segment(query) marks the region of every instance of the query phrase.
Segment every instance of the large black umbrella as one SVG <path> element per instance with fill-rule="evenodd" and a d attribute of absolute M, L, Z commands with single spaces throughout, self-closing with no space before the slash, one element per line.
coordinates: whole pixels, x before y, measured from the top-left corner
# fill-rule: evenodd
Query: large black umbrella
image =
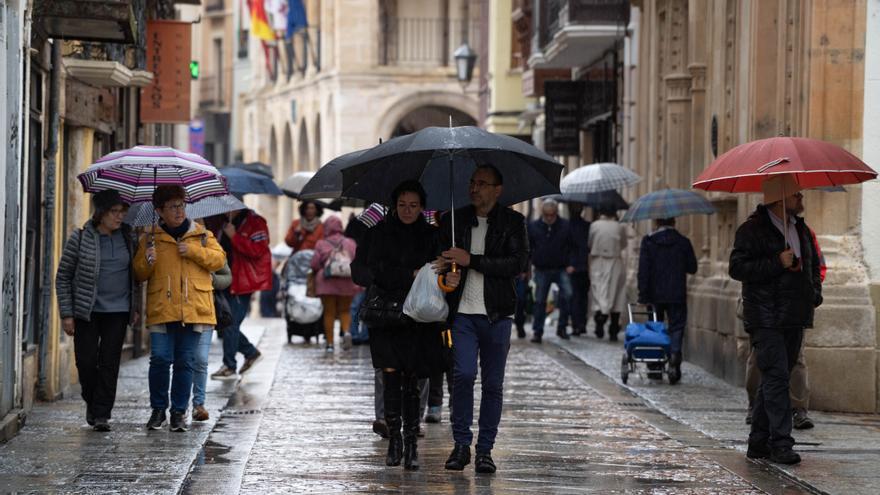
<path fill-rule="evenodd" d="M 478 165 L 486 163 L 495 166 L 503 176 L 504 186 L 499 202 L 504 205 L 511 205 L 529 199 L 559 192 L 559 181 L 563 166 L 544 152 L 521 140 L 509 136 L 491 133 L 477 127 L 465 126 L 461 127 L 429 127 L 408 135 L 398 137 L 376 146 L 351 159 L 351 163 L 341 168 L 342 176 L 341 196 L 386 204 L 390 203 L 392 190 L 402 181 L 411 179 L 420 180 L 427 193 L 429 199 L 425 208 L 443 210 L 469 205 L 469 180 Z"/>
<path fill-rule="evenodd" d="M 341 155 L 335 158 L 321 167 L 303 187 L 299 190 L 298 199 L 307 200 L 330 198 L 336 199 L 341 197 L 342 191 L 342 177 L 341 170 L 346 167 L 356 162 L 359 157 L 368 150 L 359 150 Z"/>
<path fill-rule="evenodd" d="M 237 161 L 227 165 L 227 167 L 238 168 L 251 172 L 266 176 L 274 180 L 274 175 L 271 166 L 267 164 L 258 161 L 245 163 L 243 162 Z"/>

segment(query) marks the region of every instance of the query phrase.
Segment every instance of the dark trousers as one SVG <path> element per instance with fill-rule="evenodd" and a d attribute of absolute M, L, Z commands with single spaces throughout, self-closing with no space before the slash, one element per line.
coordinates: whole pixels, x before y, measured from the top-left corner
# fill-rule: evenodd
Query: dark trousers
<path fill-rule="evenodd" d="M 455 444 L 470 446 L 473 440 L 472 432 L 474 401 L 474 387 L 479 360 L 482 393 L 479 416 L 479 432 L 476 447 L 476 453 L 489 453 L 493 448 L 501 417 L 503 398 L 503 382 L 507 357 L 510 346 L 511 321 L 508 317 L 491 323 L 486 315 L 475 315 L 457 314 L 453 322 L 452 329 L 453 352 L 452 427 Z"/>
<path fill-rule="evenodd" d="M 109 313 L 95 313 L 90 314 L 90 321 L 75 319 L 74 350 L 75 358 L 81 389 L 81 394 L 91 414 L 98 419 L 110 419 L 115 399 L 121 354 L 129 318 L 129 312 Z"/>
<path fill-rule="evenodd" d="M 528 295 L 530 288 L 528 279 L 524 277 L 516 277 L 515 282 L 516 297 L 517 297 L 514 321 L 517 328 L 521 328 L 525 325 L 528 300 Z"/>
<path fill-rule="evenodd" d="M 586 331 L 588 296 L 588 292 L 590 283 L 588 271 L 582 272 L 575 272 L 569 275 L 571 287 L 571 297 L 567 305 L 560 306 L 560 311 L 559 328 L 565 328 L 570 317 L 573 330 Z"/>
<path fill-rule="evenodd" d="M 761 373 L 761 380 L 755 400 L 749 441 L 750 445 L 762 446 L 768 442 L 770 447 L 775 449 L 790 448 L 794 445 L 794 440 L 791 436 L 792 424 L 792 416 L 789 387 L 790 373 L 798 357 L 803 335 L 803 329 L 793 329 L 757 328 L 750 331 L 751 344 L 756 355 L 757 366 Z"/>
<path fill-rule="evenodd" d="M 241 325 L 248 313 L 252 294 L 232 295 L 227 292 L 227 294 L 233 318 L 233 322 L 230 326 L 223 330 L 223 364 L 233 371 L 237 370 L 236 355 L 240 352 L 247 358 L 252 356 L 258 351 L 255 347 L 240 330 Z"/>
<path fill-rule="evenodd" d="M 659 320 L 666 322 L 671 342 L 671 352 L 674 354 L 681 354 L 682 350 L 683 337 L 687 322 L 687 307 L 686 303 L 663 303 L 654 305 Z"/>
<path fill-rule="evenodd" d="M 429 378 L 428 407 L 441 407 L 443 403 L 444 389 L 444 381 L 446 385 L 451 399 L 452 395 L 452 377 L 451 370 L 442 371 L 432 374 Z M 446 380 L 444 380 L 444 375 L 446 376 Z"/>

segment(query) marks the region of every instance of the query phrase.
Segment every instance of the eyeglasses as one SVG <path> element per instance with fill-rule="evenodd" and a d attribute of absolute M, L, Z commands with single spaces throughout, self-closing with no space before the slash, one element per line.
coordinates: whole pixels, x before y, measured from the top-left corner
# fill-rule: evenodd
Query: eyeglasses
<path fill-rule="evenodd" d="M 498 186 L 499 184 L 494 183 L 490 183 L 480 180 L 471 180 L 469 184 L 472 189 L 476 188 L 477 189 L 481 189 L 490 186 Z"/>
<path fill-rule="evenodd" d="M 166 204 L 163 209 L 174 211 L 182 211 L 186 208 L 184 203 L 176 203 L 174 204 Z"/>
<path fill-rule="evenodd" d="M 111 208 L 108 212 L 110 214 L 118 216 L 123 215 L 127 212 L 128 208 L 124 207 L 113 207 L 115 208 Z"/>

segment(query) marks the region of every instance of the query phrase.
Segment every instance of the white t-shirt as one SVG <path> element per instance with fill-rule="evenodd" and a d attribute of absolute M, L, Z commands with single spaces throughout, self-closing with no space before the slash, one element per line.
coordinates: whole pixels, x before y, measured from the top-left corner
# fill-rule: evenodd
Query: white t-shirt
<path fill-rule="evenodd" d="M 488 315 L 484 299 L 484 275 L 480 272 L 476 270 L 469 270 L 464 285 L 462 297 L 457 313 L 465 314 Z M 472 227 L 471 238 L 471 245 L 469 251 L 471 255 L 483 255 L 485 252 L 485 241 L 488 228 L 487 218 L 477 216 L 478 226 Z"/>

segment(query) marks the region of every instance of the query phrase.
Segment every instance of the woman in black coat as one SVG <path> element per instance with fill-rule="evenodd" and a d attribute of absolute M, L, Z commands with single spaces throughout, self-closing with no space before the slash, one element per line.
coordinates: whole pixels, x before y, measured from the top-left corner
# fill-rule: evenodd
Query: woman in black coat
<path fill-rule="evenodd" d="M 389 442 L 386 465 L 398 466 L 403 458 L 405 468 L 412 471 L 419 468 L 417 452 L 417 435 L 419 427 L 420 397 L 417 381 L 445 368 L 443 356 L 442 327 L 440 323 L 417 323 L 410 320 L 402 325 L 370 324 L 371 354 L 374 368 L 383 369 L 385 418 L 389 431 Z M 352 270 L 357 283 L 370 286 L 367 295 L 366 307 L 372 299 L 380 298 L 384 301 L 404 302 L 420 268 L 435 259 L 440 251 L 438 231 L 426 221 L 422 213 L 426 198 L 425 191 L 417 181 L 405 181 L 397 187 L 392 196 L 392 210 L 385 218 L 368 232 L 359 246 Z"/>

